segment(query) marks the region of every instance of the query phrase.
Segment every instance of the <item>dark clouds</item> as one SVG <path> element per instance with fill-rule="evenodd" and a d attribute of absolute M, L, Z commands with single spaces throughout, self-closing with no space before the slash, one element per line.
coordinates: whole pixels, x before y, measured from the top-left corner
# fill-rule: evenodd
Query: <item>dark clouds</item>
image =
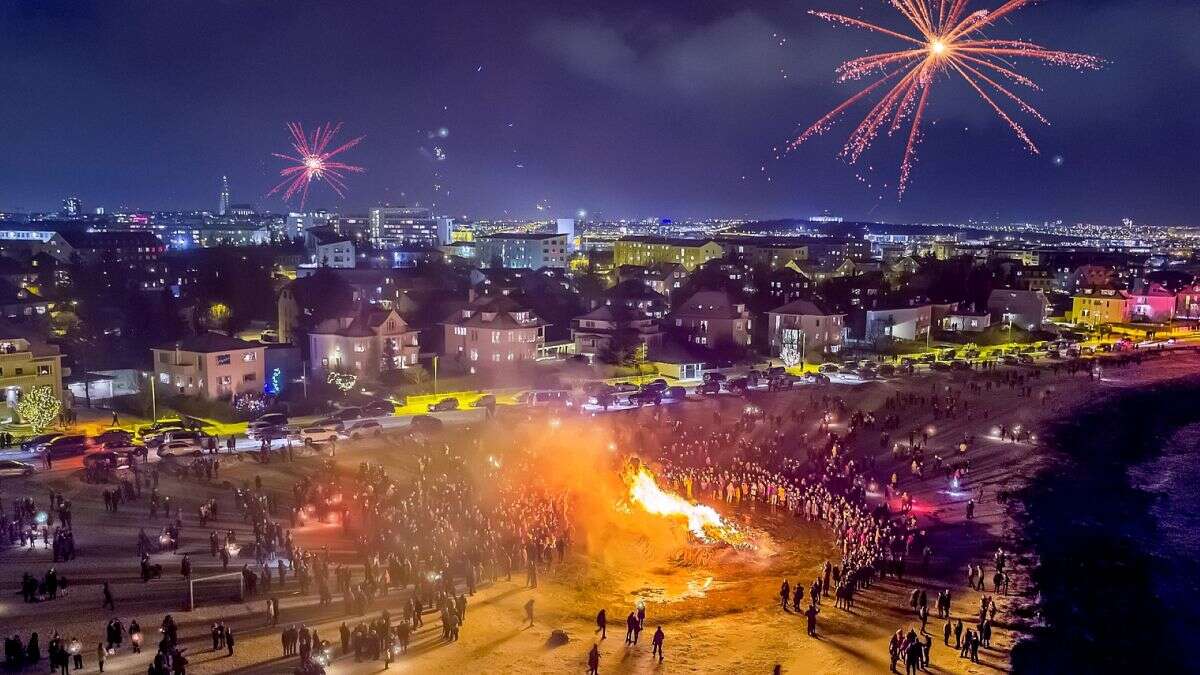
<path fill-rule="evenodd" d="M 805 215 L 826 209 L 849 216 L 924 221 L 959 218 L 1196 221 L 1200 205 L 1195 149 L 1200 146 L 1200 39 L 1200 4 L 1190 0 L 1053 0 L 1025 9 L 994 33 L 1102 55 L 1111 63 L 1099 74 L 1029 68 L 1046 90 L 1029 96 L 1054 126 L 1029 125 L 1044 154 L 1032 158 L 963 84 L 939 83 L 913 187 L 902 204 L 884 184 L 894 183 L 899 154 L 896 139 L 884 139 L 857 169 L 834 159 L 846 126 L 779 162 L 771 160 L 772 149 L 855 90 L 832 82 L 837 62 L 890 43 L 807 16 L 809 8 L 831 9 L 900 25 L 893 12 L 876 0 L 750 0 L 737 4 L 678 0 L 586 2 L 579 0 L 458 1 L 178 0 L 169 3 L 126 0 L 50 0 L 0 4 L 0 121 L 6 150 L 0 154 L 0 208 L 52 209 L 64 193 L 80 193 L 90 206 L 213 207 L 218 176 L 229 173 L 238 199 L 284 209 L 264 196 L 278 167 L 269 154 L 286 141 L 284 122 L 343 120 L 349 133 L 368 135 L 350 158 L 369 170 L 353 179 L 348 209 L 407 199 L 470 215 L 543 215 L 534 204 L 548 201 L 559 216 L 581 208 L 614 216 Z M 428 161 L 428 130 L 449 127 L 445 162 Z M 315 202 L 338 203 L 326 193 Z"/>

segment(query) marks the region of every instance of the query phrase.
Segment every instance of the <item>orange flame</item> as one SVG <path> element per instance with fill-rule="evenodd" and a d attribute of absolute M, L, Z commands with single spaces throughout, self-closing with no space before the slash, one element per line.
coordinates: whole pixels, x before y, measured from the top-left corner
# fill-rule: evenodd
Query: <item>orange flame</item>
<path fill-rule="evenodd" d="M 735 527 L 725 522 L 717 512 L 710 507 L 692 503 L 672 492 L 662 490 L 657 484 L 654 475 L 642 464 L 636 468 L 632 467 L 626 472 L 626 482 L 629 488 L 629 499 L 647 512 L 655 515 L 686 520 L 688 529 L 697 540 L 705 543 L 724 542 L 739 547 L 745 545 L 745 536 Z"/>

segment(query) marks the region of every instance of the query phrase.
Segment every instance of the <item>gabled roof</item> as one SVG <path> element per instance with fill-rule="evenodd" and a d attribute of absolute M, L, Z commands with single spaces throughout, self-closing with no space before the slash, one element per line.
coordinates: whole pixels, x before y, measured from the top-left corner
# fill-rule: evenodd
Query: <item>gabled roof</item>
<path fill-rule="evenodd" d="M 842 315 L 845 313 L 830 311 L 811 300 L 800 299 L 789 303 L 770 311 L 771 314 L 781 314 L 801 316 L 827 316 Z"/>
<path fill-rule="evenodd" d="M 674 317 L 687 318 L 735 319 L 742 317 L 737 304 L 732 301 L 727 293 L 723 291 L 698 291 L 670 314 Z"/>
<path fill-rule="evenodd" d="M 509 296 L 481 296 L 474 302 L 461 307 L 445 319 L 442 323 L 450 325 L 496 329 L 531 328 L 547 324 L 541 318 Z M 528 313 L 530 319 L 525 322 L 518 321 L 511 315 L 523 312 Z M 489 319 L 484 318 L 485 313 L 493 317 Z M 471 316 L 464 316 L 464 312 L 469 312 Z"/>
<path fill-rule="evenodd" d="M 259 348 L 263 348 L 263 344 L 250 342 L 213 332 L 208 332 L 198 335 L 186 337 L 176 342 L 157 345 L 152 348 L 160 350 L 176 350 L 195 353 L 211 353 Z"/>

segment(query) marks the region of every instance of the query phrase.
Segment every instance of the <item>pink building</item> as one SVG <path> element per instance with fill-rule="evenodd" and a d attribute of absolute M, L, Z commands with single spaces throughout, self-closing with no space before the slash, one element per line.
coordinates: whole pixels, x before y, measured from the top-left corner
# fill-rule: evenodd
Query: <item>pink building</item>
<path fill-rule="evenodd" d="M 1157 323 L 1170 321 L 1175 317 L 1177 302 L 1176 295 L 1158 283 L 1149 283 L 1141 285 L 1131 296 L 1131 319 L 1136 320 L 1142 320 Z"/>

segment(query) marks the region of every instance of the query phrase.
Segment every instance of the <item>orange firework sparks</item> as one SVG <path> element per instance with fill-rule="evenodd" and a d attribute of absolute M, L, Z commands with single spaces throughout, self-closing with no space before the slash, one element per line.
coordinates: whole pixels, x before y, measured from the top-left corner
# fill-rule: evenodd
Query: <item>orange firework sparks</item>
<path fill-rule="evenodd" d="M 878 78 L 816 122 L 787 146 L 792 151 L 805 141 L 829 130 L 844 112 L 880 89 L 885 92 L 851 134 L 839 156 L 855 164 L 886 126 L 888 135 L 895 134 L 908 122 L 907 142 L 900 168 L 899 193 L 902 197 L 909 183 L 921 135 L 922 121 L 935 77 L 943 74 L 960 76 L 1013 131 L 1033 154 L 1039 151 L 1024 127 L 1002 108 L 997 98 L 1002 97 L 1042 124 L 1050 124 L 1042 114 L 1010 90 L 1011 84 L 1039 91 L 1038 84 L 1013 69 L 1011 59 L 1024 58 L 1077 70 L 1101 68 L 1102 60 L 1089 55 L 1052 50 L 1025 40 L 988 39 L 981 33 L 1001 19 L 1037 0 L 1009 0 L 996 9 L 966 12 L 970 0 L 888 0 L 891 5 L 917 30 L 913 36 L 839 14 L 812 11 L 813 15 L 834 23 L 886 35 L 907 43 L 907 49 L 864 56 L 847 62 L 837 68 L 838 82 Z"/>

